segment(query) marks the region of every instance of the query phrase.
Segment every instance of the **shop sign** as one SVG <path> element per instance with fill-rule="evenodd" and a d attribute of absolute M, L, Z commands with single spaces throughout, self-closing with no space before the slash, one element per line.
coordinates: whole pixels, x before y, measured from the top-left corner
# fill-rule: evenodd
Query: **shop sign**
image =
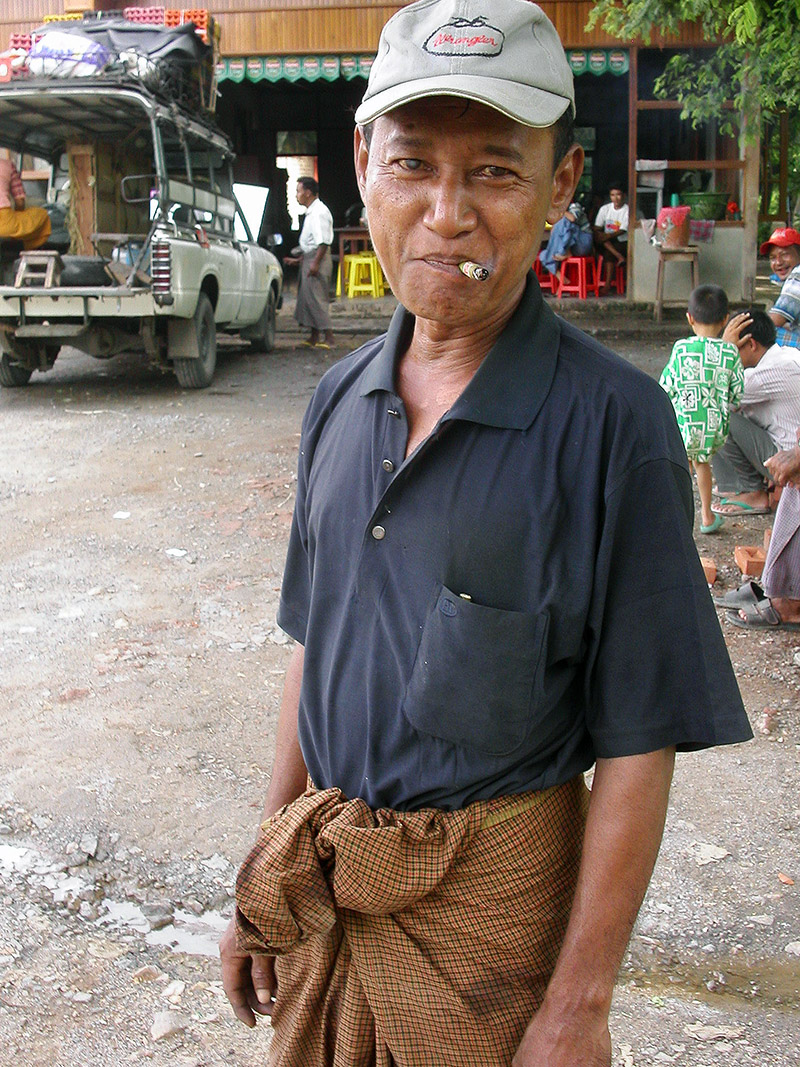
<path fill-rule="evenodd" d="M 299 57 L 284 57 L 283 62 L 283 77 L 287 80 L 293 82 L 299 79 L 302 74 L 302 63 Z"/>
<path fill-rule="evenodd" d="M 624 50 L 613 50 L 608 52 L 608 62 L 611 73 L 618 75 L 622 75 L 628 73 L 629 69 L 629 53 Z"/>
<path fill-rule="evenodd" d="M 340 72 L 340 62 L 338 57 L 334 56 L 324 56 L 321 61 L 321 76 L 326 80 L 331 82 L 338 79 Z"/>
<path fill-rule="evenodd" d="M 595 75 L 605 74 L 608 70 L 608 57 L 605 50 L 594 50 L 589 53 L 588 63 L 589 69 Z"/>
<path fill-rule="evenodd" d="M 341 75 L 347 80 L 351 80 L 358 76 L 358 57 L 354 55 L 345 55 L 340 58 L 340 67 Z"/>
<path fill-rule="evenodd" d="M 577 76 L 587 72 L 588 66 L 588 54 L 584 51 L 576 51 L 572 50 L 567 53 L 570 66 L 574 75 Z"/>
<path fill-rule="evenodd" d="M 246 68 L 246 62 L 244 58 L 232 58 L 227 61 L 228 65 L 227 78 L 232 81 L 238 83 L 242 82 L 245 76 Z"/>
<path fill-rule="evenodd" d="M 274 83 L 283 78 L 283 60 L 279 57 L 267 57 L 264 61 L 264 69 L 266 79 Z"/>
<path fill-rule="evenodd" d="M 265 76 L 265 68 L 264 59 L 260 57 L 249 57 L 246 62 L 246 77 L 252 82 L 260 82 Z"/>
<path fill-rule="evenodd" d="M 315 81 L 320 77 L 322 68 L 322 62 L 320 57 L 316 56 L 303 56 L 301 64 L 302 77 L 309 81 Z"/>

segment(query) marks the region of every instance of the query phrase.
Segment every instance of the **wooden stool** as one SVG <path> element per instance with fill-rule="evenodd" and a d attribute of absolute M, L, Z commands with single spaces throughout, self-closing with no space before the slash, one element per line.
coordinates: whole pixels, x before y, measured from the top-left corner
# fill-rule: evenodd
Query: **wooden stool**
<path fill-rule="evenodd" d="M 64 264 L 59 253 L 54 250 L 36 250 L 20 252 L 20 264 L 17 270 L 14 286 L 18 288 L 27 284 L 49 288 L 58 285 Z"/>
<path fill-rule="evenodd" d="M 657 274 L 656 293 L 654 309 L 654 317 L 657 322 L 661 322 L 664 302 L 663 297 L 665 264 L 668 262 L 680 261 L 689 262 L 691 267 L 692 289 L 696 288 L 699 284 L 699 264 L 698 260 L 699 250 L 697 246 L 686 246 L 670 247 L 662 245 L 658 248 L 659 258 Z"/>
<path fill-rule="evenodd" d="M 586 299 L 590 290 L 599 297 L 600 276 L 594 256 L 574 256 L 562 261 L 559 273 L 557 295 L 560 299 L 564 294 L 575 293 L 581 299 Z"/>
<path fill-rule="evenodd" d="M 360 253 L 352 256 L 349 269 L 349 276 L 347 282 L 347 294 L 348 298 L 363 294 L 376 298 L 384 295 L 385 290 L 382 272 L 375 253 Z"/>

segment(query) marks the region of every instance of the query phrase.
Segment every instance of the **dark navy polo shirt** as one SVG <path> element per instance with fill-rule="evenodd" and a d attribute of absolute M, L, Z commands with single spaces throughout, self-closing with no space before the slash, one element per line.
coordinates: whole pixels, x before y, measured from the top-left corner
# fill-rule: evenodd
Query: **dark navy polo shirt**
<path fill-rule="evenodd" d="M 463 393 L 416 451 L 404 459 L 409 425 L 395 386 L 396 367 L 411 338 L 414 317 L 399 307 L 388 332 L 338 363 L 322 378 L 303 421 L 297 499 L 278 618 L 283 629 L 306 647 L 298 729 L 305 762 L 314 781 L 375 806 L 457 808 L 475 800 L 561 784 L 600 758 L 642 753 L 673 745 L 686 749 L 744 740 L 751 734 L 692 537 L 692 490 L 686 456 L 669 400 L 657 383 L 553 315 L 531 276 L 521 305 Z"/>

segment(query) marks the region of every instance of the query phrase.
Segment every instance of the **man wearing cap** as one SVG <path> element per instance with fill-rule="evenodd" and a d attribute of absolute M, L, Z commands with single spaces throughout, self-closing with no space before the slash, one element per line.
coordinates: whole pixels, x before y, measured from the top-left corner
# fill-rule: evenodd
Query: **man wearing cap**
<path fill-rule="evenodd" d="M 356 171 L 375 249 L 400 303 L 388 332 L 333 367 L 321 380 L 303 423 L 295 512 L 278 619 L 296 643 L 287 676 L 261 836 L 238 874 L 236 918 L 221 942 L 224 986 L 238 1018 L 251 1027 L 260 1013 L 272 1017 L 271 1063 L 283 1067 L 457 1067 L 607 1067 L 612 1060 L 608 1016 L 615 977 L 659 848 L 675 750 L 745 740 L 750 733 L 693 542 L 691 477 L 670 403 L 656 383 L 550 313 L 531 270 L 546 220 L 554 222 L 569 204 L 581 171 L 583 154 L 570 135 L 574 109 L 571 71 L 553 26 L 530 0 L 424 0 L 401 9 L 385 26 L 356 123 Z M 590 798 L 582 773 L 596 766 Z"/>
<path fill-rule="evenodd" d="M 793 228 L 783 227 L 775 229 L 769 239 L 760 246 L 760 254 L 769 256 L 770 268 L 782 283 L 781 294 L 769 313 L 776 326 L 776 343 L 800 349 L 800 232 Z"/>

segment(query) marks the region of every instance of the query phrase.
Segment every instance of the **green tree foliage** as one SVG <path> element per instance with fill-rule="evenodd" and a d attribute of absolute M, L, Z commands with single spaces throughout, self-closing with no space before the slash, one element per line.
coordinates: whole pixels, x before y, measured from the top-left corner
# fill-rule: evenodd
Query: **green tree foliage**
<path fill-rule="evenodd" d="M 797 74 L 796 41 L 800 17 L 800 0 L 598 0 L 592 11 L 587 28 L 599 25 L 620 40 L 640 39 L 648 46 L 655 38 L 675 34 L 683 22 L 699 23 L 708 42 L 720 42 L 717 48 L 703 53 L 701 61 L 695 51 L 671 57 L 656 85 L 656 95 L 679 100 L 683 104 L 682 116 L 697 125 L 717 117 L 722 131 L 733 132 L 736 111 L 758 115 L 759 108 L 770 113 L 787 107 L 792 113 L 800 110 L 800 79 Z M 734 113 L 723 107 L 725 101 L 733 101 Z"/>

